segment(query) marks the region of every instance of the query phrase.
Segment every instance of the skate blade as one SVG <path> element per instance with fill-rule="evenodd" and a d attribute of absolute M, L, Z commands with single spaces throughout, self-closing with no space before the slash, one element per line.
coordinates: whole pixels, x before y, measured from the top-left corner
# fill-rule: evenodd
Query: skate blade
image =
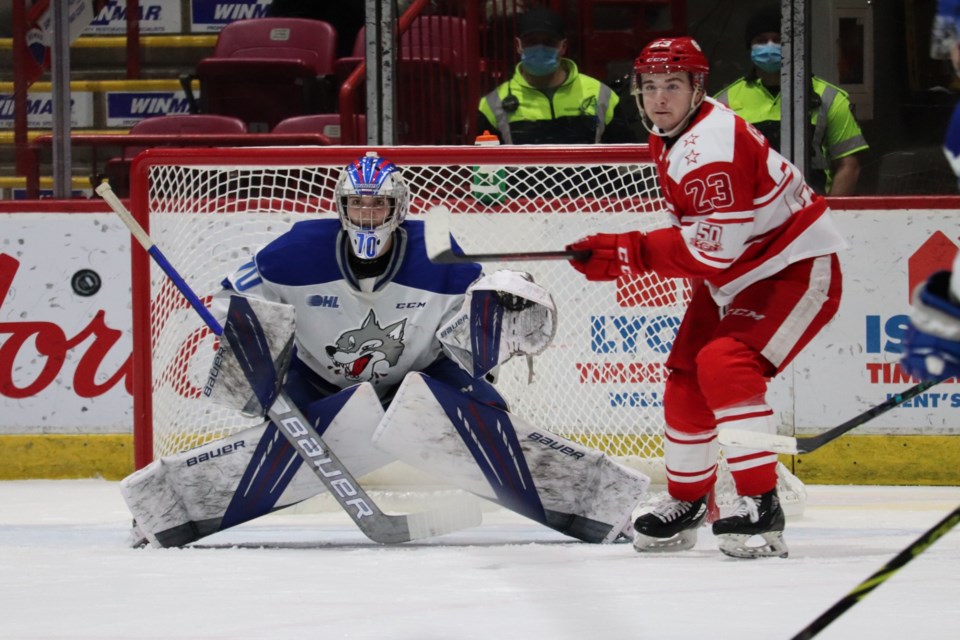
<path fill-rule="evenodd" d="M 149 546 L 149 541 L 145 534 L 134 518 L 130 531 L 129 530 L 127 537 L 127 543 L 129 548 L 136 549 L 143 548 Z"/>
<path fill-rule="evenodd" d="M 683 551 L 691 549 L 695 546 L 697 538 L 697 530 L 695 528 L 685 530 L 669 538 L 658 538 L 647 536 L 638 532 L 635 535 L 633 542 L 634 549 L 638 552 L 643 553 L 653 553 Z"/>
<path fill-rule="evenodd" d="M 765 544 L 748 545 L 748 541 L 756 536 L 748 534 L 723 534 L 717 536 L 719 543 L 720 551 L 731 557 L 743 559 L 751 559 L 765 557 L 773 557 L 788 558 L 788 549 L 783 539 L 781 530 L 757 534 L 764 539 Z"/>
<path fill-rule="evenodd" d="M 631 543 L 634 541 L 636 533 L 633 524 L 632 518 L 628 517 L 621 527 L 620 531 L 617 535 L 611 542 L 616 543 Z"/>
<path fill-rule="evenodd" d="M 148 539 L 138 529 L 133 529 L 128 533 L 127 542 L 128 547 L 132 549 L 138 549 L 148 547 L 150 544 Z"/>

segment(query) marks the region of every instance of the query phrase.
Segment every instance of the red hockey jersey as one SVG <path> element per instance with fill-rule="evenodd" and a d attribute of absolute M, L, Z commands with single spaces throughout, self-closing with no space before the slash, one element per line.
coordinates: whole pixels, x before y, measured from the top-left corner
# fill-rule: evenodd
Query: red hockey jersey
<path fill-rule="evenodd" d="M 707 97 L 692 123 L 669 147 L 661 137 L 650 135 L 649 145 L 657 166 L 660 185 L 674 226 L 648 233 L 641 244 L 644 266 L 666 277 L 704 277 L 717 304 L 724 305 L 747 286 L 772 275 L 798 260 L 834 253 L 848 245 L 836 227 L 825 199 L 807 186 L 799 169 L 770 147 L 769 143 L 753 126 L 716 101 Z"/>

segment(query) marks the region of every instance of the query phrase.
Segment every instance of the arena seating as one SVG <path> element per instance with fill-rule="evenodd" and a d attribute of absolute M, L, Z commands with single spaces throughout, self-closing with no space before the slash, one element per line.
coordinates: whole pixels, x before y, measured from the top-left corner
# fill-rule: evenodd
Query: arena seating
<path fill-rule="evenodd" d="M 398 144 L 462 144 L 470 142 L 468 131 L 479 100 L 480 63 L 477 55 L 469 56 L 470 34 L 466 20 L 460 16 L 431 16 L 415 17 L 407 31 L 402 34 L 394 82 L 397 89 L 396 139 Z M 356 38 L 352 57 L 339 59 L 336 64 L 336 75 L 341 84 L 364 59 L 365 32 L 361 29 Z M 362 96 L 354 95 L 344 98 L 341 94 L 341 113 L 364 112 Z M 344 100 L 353 101 L 351 109 L 344 109 Z"/>
<path fill-rule="evenodd" d="M 335 111 L 335 94 L 334 69 L 337 35 L 332 25 L 324 21 L 292 18 L 260 18 L 231 22 L 221 31 L 213 56 L 201 60 L 197 66 L 196 75 L 200 82 L 199 108 L 202 113 L 235 116 L 245 121 L 251 132 L 268 131 L 285 118 L 298 115 Z"/>
<path fill-rule="evenodd" d="M 332 144 L 341 144 L 341 118 L 339 114 L 310 114 L 312 115 L 296 116 L 283 120 L 273 128 L 273 133 L 321 133 L 329 138 Z M 357 115 L 357 129 L 362 132 L 366 126 L 366 119 L 364 115 Z"/>
<path fill-rule="evenodd" d="M 240 134 L 248 132 L 246 124 L 237 117 L 208 114 L 179 114 L 149 118 L 141 121 L 131 128 L 130 134 L 170 134 L 187 135 L 192 134 L 235 133 Z M 122 156 L 109 159 L 104 166 L 104 173 L 116 193 L 125 196 L 129 191 L 129 173 L 131 160 L 144 149 L 140 147 L 126 147 Z"/>

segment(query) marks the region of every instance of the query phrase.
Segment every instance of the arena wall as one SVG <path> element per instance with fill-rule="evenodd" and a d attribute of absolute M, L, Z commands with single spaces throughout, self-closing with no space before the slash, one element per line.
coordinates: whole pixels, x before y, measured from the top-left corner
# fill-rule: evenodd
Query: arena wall
<path fill-rule="evenodd" d="M 95 477 L 118 479 L 133 471 L 132 448 L 130 238 L 122 224 L 100 201 L 0 202 L 0 479 Z M 852 198 L 832 200 L 838 222 L 852 246 L 841 256 L 845 274 L 843 303 L 835 320 L 771 387 L 771 402 L 781 415 L 784 433 L 808 435 L 843 422 L 913 384 L 897 366 L 911 289 L 935 270 L 949 267 L 960 241 L 960 197 L 914 197 L 906 198 Z M 960 484 L 960 386 L 949 380 L 813 454 L 783 459 L 804 482 L 834 484 Z"/>

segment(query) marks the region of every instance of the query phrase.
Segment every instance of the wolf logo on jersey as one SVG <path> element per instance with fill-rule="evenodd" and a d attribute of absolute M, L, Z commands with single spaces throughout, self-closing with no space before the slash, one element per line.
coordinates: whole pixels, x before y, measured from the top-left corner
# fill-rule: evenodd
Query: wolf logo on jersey
<path fill-rule="evenodd" d="M 407 318 L 382 328 L 372 308 L 360 328 L 346 331 L 340 335 L 335 344 L 326 347 L 327 354 L 333 360 L 335 373 L 341 374 L 350 382 L 376 382 L 377 378 L 385 376 L 390 368 L 396 365 L 404 349 L 403 335 Z"/>

